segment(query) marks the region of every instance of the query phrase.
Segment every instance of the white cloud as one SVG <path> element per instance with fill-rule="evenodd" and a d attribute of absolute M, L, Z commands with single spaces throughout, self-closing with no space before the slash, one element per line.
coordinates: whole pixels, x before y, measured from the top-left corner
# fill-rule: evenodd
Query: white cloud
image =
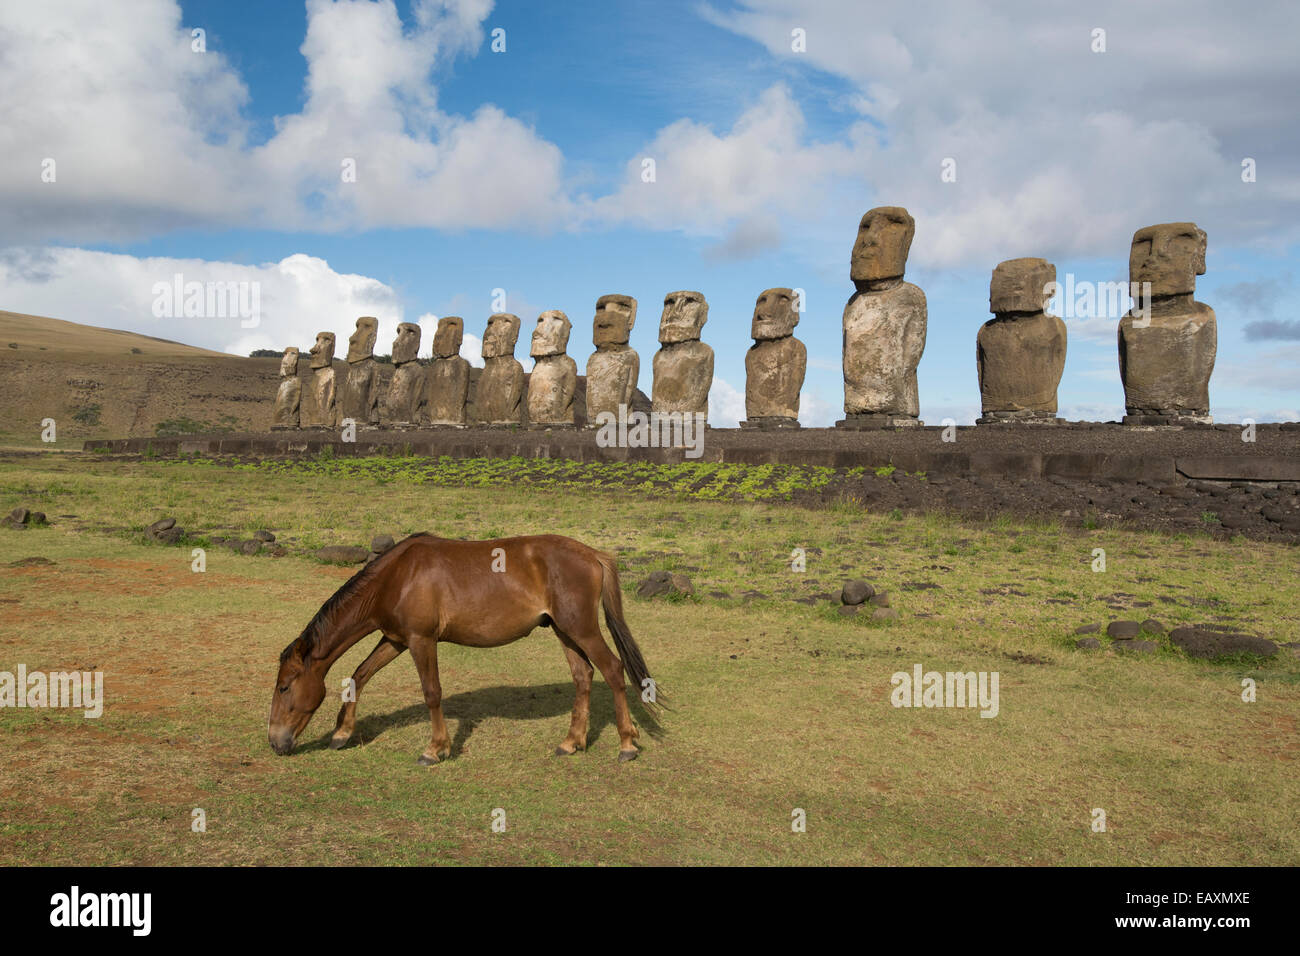
<path fill-rule="evenodd" d="M 0 78 L 8 106 L 0 130 L 0 236 L 10 244 L 62 241 L 124 241 L 187 226 L 328 230 L 388 226 L 537 228 L 567 217 L 559 150 L 523 123 L 486 103 L 468 117 L 441 112 L 429 74 L 436 64 L 478 47 L 491 0 L 415 0 L 413 27 L 405 30 L 393 2 L 309 0 L 302 53 L 308 65 L 304 107 L 296 114 L 278 117 L 270 140 L 250 146 L 246 87 L 219 51 L 194 52 L 176 0 L 135 0 L 128 16 L 111 5 L 90 1 L 0 7 Z M 54 159 L 55 182 L 41 182 L 42 160 Z M 355 161 L 356 182 L 342 182 L 343 161 Z"/>
<path fill-rule="evenodd" d="M 745 396 L 743 390 L 738 390 L 723 379 L 715 377 L 712 381 L 708 398 L 708 425 L 720 428 L 737 428 L 740 421 L 746 417 L 745 404 Z"/>
<path fill-rule="evenodd" d="M 358 316 L 371 315 L 381 320 L 377 352 L 387 352 L 403 313 L 395 290 L 371 277 L 335 272 L 325 260 L 297 253 L 275 263 L 257 265 L 159 257 L 144 258 L 75 248 L 53 247 L 37 250 L 12 249 L 0 251 L 0 283 L 4 288 L 8 310 L 59 318 L 88 325 L 133 331 L 243 356 L 257 348 L 309 347 L 320 330 L 336 332 L 339 356 L 344 353 Z M 202 315 L 184 316 L 185 293 L 169 315 L 155 315 L 155 304 L 169 295 L 178 274 L 183 286 L 197 282 L 206 288 L 241 282 L 245 303 L 257 305 L 257 315 L 244 308 L 226 307 L 221 315 L 211 312 L 204 294 Z"/>

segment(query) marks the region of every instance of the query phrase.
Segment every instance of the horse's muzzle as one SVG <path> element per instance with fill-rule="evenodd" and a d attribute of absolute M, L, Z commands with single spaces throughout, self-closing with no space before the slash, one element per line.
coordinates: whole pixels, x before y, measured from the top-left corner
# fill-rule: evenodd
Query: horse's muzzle
<path fill-rule="evenodd" d="M 278 733 L 272 731 L 268 735 L 269 743 L 275 753 L 282 756 L 291 753 L 295 745 L 295 741 L 294 736 L 291 731 L 286 730 Z"/>

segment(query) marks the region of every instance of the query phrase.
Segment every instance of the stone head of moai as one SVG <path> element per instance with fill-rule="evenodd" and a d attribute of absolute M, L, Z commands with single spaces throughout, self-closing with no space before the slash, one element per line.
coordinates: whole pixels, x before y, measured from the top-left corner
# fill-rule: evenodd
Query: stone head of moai
<path fill-rule="evenodd" d="M 596 311 L 593 323 L 593 343 L 598 350 L 612 346 L 627 345 L 635 322 L 637 307 L 636 299 L 630 296 L 614 294 L 600 296 L 596 304 Z"/>
<path fill-rule="evenodd" d="M 299 349 L 295 347 L 289 347 L 285 351 L 282 357 L 280 368 L 280 377 L 285 378 L 297 376 L 299 367 L 300 353 Z"/>
<path fill-rule="evenodd" d="M 861 219 L 851 258 L 851 278 L 857 285 L 902 278 L 915 230 L 914 220 L 904 207 L 886 207 L 871 208 Z"/>
<path fill-rule="evenodd" d="M 1153 225 L 1137 230 L 1133 236 L 1129 260 L 1130 282 L 1135 284 L 1150 283 L 1150 294 L 1154 297 L 1189 294 L 1195 291 L 1196 276 L 1205 274 L 1207 234 L 1193 223 L 1180 222 Z"/>
<path fill-rule="evenodd" d="M 482 345 L 482 355 L 484 359 L 513 356 L 521 324 L 518 316 L 507 313 L 496 313 L 489 318 Z"/>
<path fill-rule="evenodd" d="M 695 291 L 678 291 L 666 294 L 659 330 L 659 342 L 664 345 L 699 340 L 708 316 L 708 305 L 702 293 Z"/>
<path fill-rule="evenodd" d="M 566 349 L 571 327 L 570 321 L 565 313 L 559 310 L 548 310 L 540 314 L 532 337 L 530 355 L 535 358 L 564 354 Z"/>
<path fill-rule="evenodd" d="M 315 369 L 330 368 L 334 359 L 336 344 L 336 335 L 332 332 L 321 332 L 317 335 L 315 343 L 310 351 L 312 357 L 311 368 Z"/>
<path fill-rule="evenodd" d="M 347 358 L 348 363 L 356 363 L 372 357 L 377 338 L 378 328 L 378 320 L 373 317 L 359 317 L 356 322 L 356 328 L 349 340 L 349 348 Z"/>
<path fill-rule="evenodd" d="M 418 324 L 404 322 L 398 325 L 397 334 L 392 346 L 391 356 L 394 365 L 405 364 L 416 360 L 421 340 L 422 330 Z"/>
<path fill-rule="evenodd" d="M 791 288 L 773 288 L 764 291 L 757 299 L 752 319 L 752 336 L 756 341 L 780 339 L 791 336 L 799 320 L 797 308 L 796 295 Z"/>
<path fill-rule="evenodd" d="M 1007 260 L 999 263 L 993 271 L 990 286 L 990 311 L 995 314 L 1028 313 L 1040 313 L 1045 311 L 1047 302 L 1051 297 L 1056 279 L 1055 265 L 1043 259 L 1030 257 Z"/>
<path fill-rule="evenodd" d="M 463 318 L 456 316 L 445 316 L 439 319 L 433 342 L 433 357 L 438 358 L 452 358 L 459 355 L 463 339 Z M 513 352 L 513 341 L 509 350 Z M 486 357 L 486 340 L 484 353 Z M 491 330 L 491 321 L 488 328 Z"/>

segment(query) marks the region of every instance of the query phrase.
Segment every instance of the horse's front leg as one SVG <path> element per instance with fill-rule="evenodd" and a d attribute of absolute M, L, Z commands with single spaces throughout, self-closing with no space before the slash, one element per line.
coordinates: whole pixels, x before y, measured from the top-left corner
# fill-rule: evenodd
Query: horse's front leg
<path fill-rule="evenodd" d="M 410 642 L 411 653 L 421 680 L 426 704 L 429 708 L 432 728 L 431 744 L 418 759 L 419 763 L 425 765 L 435 764 L 451 757 L 451 744 L 441 707 L 442 695 L 438 669 L 436 640 L 429 638 L 416 638 Z"/>
<path fill-rule="evenodd" d="M 336 727 L 329 744 L 332 749 L 339 749 L 346 745 L 351 738 L 355 728 L 357 704 L 361 690 L 375 673 L 398 657 L 406 648 L 385 635 L 352 675 L 353 689 L 352 699 L 344 702 L 337 719 Z"/>

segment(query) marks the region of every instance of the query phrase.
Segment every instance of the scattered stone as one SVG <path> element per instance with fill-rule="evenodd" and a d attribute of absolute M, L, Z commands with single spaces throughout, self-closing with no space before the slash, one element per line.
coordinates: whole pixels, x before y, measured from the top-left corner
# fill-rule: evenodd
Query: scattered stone
<path fill-rule="evenodd" d="M 1095 623 L 1093 624 L 1087 624 L 1079 626 L 1074 632 L 1075 635 L 1090 634 L 1094 634 L 1100 632 L 1101 628 L 1100 624 Z"/>
<path fill-rule="evenodd" d="M 276 538 L 274 534 L 266 530 L 259 530 L 253 533 L 253 538 L 264 543 L 271 543 L 275 542 Z"/>
<path fill-rule="evenodd" d="M 900 614 L 898 610 L 890 607 L 879 607 L 872 611 L 871 618 L 872 622 L 877 622 L 889 620 L 895 620 L 899 618 Z"/>
<path fill-rule="evenodd" d="M 394 547 L 395 543 L 394 539 L 391 535 L 385 534 L 374 536 L 369 549 L 376 554 L 382 554 Z"/>
<path fill-rule="evenodd" d="M 1204 627 L 1188 626 L 1176 628 L 1170 633 L 1171 643 L 1183 649 L 1189 656 L 1206 659 L 1236 654 L 1248 654 L 1269 658 L 1277 654 L 1278 647 L 1272 641 L 1249 634 L 1214 630 Z"/>
<path fill-rule="evenodd" d="M 1135 638 L 1140 633 L 1141 629 L 1139 622 L 1135 621 L 1111 621 L 1107 628 L 1107 635 L 1114 640 L 1123 640 Z"/>
<path fill-rule="evenodd" d="M 875 594 L 875 588 L 865 580 L 858 579 L 847 581 L 844 585 L 841 592 L 841 603 L 845 605 L 854 606 L 863 604 Z"/>
<path fill-rule="evenodd" d="M 178 543 L 183 539 L 185 532 L 183 528 L 172 526 L 151 536 L 153 540 L 165 544 L 174 544 Z"/>
<path fill-rule="evenodd" d="M 239 552 L 246 556 L 252 556 L 258 554 L 262 547 L 262 541 L 251 539 L 239 542 L 238 547 Z"/>
<path fill-rule="evenodd" d="M 10 563 L 9 567 L 19 568 L 21 567 L 52 566 L 57 563 L 50 559 L 39 556 L 34 556 L 17 560 Z"/>
<path fill-rule="evenodd" d="M 30 516 L 30 512 L 27 508 L 19 506 L 13 509 L 8 516 L 10 522 L 15 524 L 24 525 L 29 521 Z"/>
<path fill-rule="evenodd" d="M 838 613 L 842 616 L 854 616 L 861 610 L 860 605 L 841 605 L 838 609 Z"/>
<path fill-rule="evenodd" d="M 1162 622 L 1156 619 L 1148 619 L 1141 622 L 1140 628 L 1143 633 L 1160 636 L 1165 634 L 1165 627 Z"/>
<path fill-rule="evenodd" d="M 1099 639 L 1092 637 L 1078 639 L 1075 643 L 1075 647 L 1081 649 L 1086 649 L 1091 650 L 1100 649 L 1101 645 Z"/>
<path fill-rule="evenodd" d="M 638 585 L 637 592 L 638 596 L 647 599 L 663 596 L 687 596 L 695 594 L 690 578 L 683 574 L 666 571 L 657 571 L 652 573 Z"/>
<path fill-rule="evenodd" d="M 176 520 L 173 516 L 159 520 L 150 525 L 146 532 L 151 537 L 157 536 L 160 533 L 172 529 L 176 524 Z"/>
<path fill-rule="evenodd" d="M 888 592 L 876 592 L 868 599 L 871 604 L 878 608 L 888 608 L 891 606 Z"/>
<path fill-rule="evenodd" d="M 359 564 L 364 563 L 371 557 L 371 552 L 364 548 L 353 546 L 334 545 L 324 547 L 314 552 L 314 556 L 322 562 L 340 564 Z"/>

